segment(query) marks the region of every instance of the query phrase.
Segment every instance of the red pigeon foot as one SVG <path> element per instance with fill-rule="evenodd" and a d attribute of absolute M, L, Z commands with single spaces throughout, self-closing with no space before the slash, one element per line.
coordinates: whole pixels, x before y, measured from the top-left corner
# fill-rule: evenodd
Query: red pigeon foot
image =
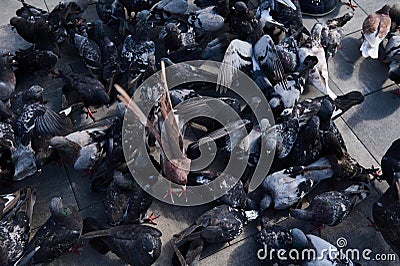
<path fill-rule="evenodd" d="M 85 111 L 86 115 L 86 119 L 88 119 L 90 117 L 93 121 L 94 123 L 95 119 L 93 114 L 98 112 L 96 111 L 98 110 L 91 110 L 88 106 L 86 113 Z"/>
<path fill-rule="evenodd" d="M 380 231 L 377 225 L 374 221 L 375 220 L 370 219 L 372 218 L 367 217 L 368 221 L 369 219 L 370 224 L 368 224 L 369 227 L 373 227 L 374 228 L 378 231 Z"/>
<path fill-rule="evenodd" d="M 158 224 L 153 221 L 160 217 L 160 215 L 153 216 L 154 213 L 150 213 L 152 214 L 147 218 L 146 218 L 142 221 L 155 225 L 156 225 Z"/>

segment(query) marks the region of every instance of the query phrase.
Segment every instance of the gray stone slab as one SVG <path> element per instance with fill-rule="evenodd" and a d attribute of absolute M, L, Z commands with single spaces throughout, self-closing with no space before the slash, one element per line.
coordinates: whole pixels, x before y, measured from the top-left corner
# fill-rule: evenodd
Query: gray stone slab
<path fill-rule="evenodd" d="M 90 191 L 90 178 L 85 171 L 78 171 L 74 169 L 72 165 L 65 165 L 66 171 L 76 198 L 78 206 L 80 210 L 99 202 L 105 199 L 105 193 L 101 192 L 94 192 Z"/>
<path fill-rule="evenodd" d="M 367 168 L 373 166 L 378 168 L 380 162 L 376 161 L 357 137 L 351 130 L 344 120 L 340 118 L 335 121 L 335 125 L 336 124 L 343 137 L 346 144 L 347 149 L 349 153 L 354 158 L 363 166 Z"/>
<path fill-rule="evenodd" d="M 259 262 L 257 258 L 257 250 L 256 243 L 254 239 L 250 237 L 246 239 L 235 244 L 225 248 L 216 254 L 204 258 L 204 259 L 200 260 L 199 265 L 255 265 L 259 265 Z"/>
<path fill-rule="evenodd" d="M 374 60 L 370 58 L 364 59 L 359 50 L 362 42 L 360 39 L 360 33 L 353 33 L 343 39 L 343 49 L 338 52 L 334 58 L 329 60 L 328 65 L 329 76 L 342 91 L 344 93 L 354 90 L 360 91 L 364 94 L 377 91 L 394 83 L 387 78 L 388 68 L 378 60 Z"/>
<path fill-rule="evenodd" d="M 12 53 L 18 50 L 19 49 L 25 49 L 30 48 L 31 44 L 27 42 L 17 34 L 15 30 L 13 31 L 11 28 L 11 26 L 6 24 L 7 25 L 4 25 L 0 26 L 0 38 L 1 36 L 0 49 L 1 53 L 11 52 Z"/>
<path fill-rule="evenodd" d="M 342 4 L 339 2 L 336 9 L 331 13 L 325 16 L 318 18 L 317 18 L 319 22 L 324 23 L 328 20 L 334 18 L 342 16 L 347 13 L 349 12 L 353 12 L 354 14 L 353 18 L 343 27 L 345 35 L 358 31 L 360 31 L 362 27 L 362 24 L 367 15 L 361 8 L 356 8 L 354 12 L 347 4 L 346 6 L 347 0 L 344 0 Z M 357 3 L 353 1 L 356 6 L 358 4 Z"/>
<path fill-rule="evenodd" d="M 377 161 L 379 162 L 386 151 L 393 141 L 399 137 L 398 133 L 399 131 L 398 119 L 400 112 L 399 107 L 400 99 L 389 92 L 385 92 L 379 91 L 366 97 L 364 103 L 351 109 L 346 113 L 343 116 L 348 125 Z"/>
<path fill-rule="evenodd" d="M 377 1 L 363 0 L 356 0 L 357 4 L 368 14 L 369 14 L 378 10 L 384 6 L 386 4 L 392 4 L 399 3 L 398 0 Z"/>
<path fill-rule="evenodd" d="M 59 4 L 60 0 L 42 0 L 40 1 L 44 1 L 44 3 L 46 3 L 49 9 L 50 10 L 51 10 L 56 6 Z M 92 5 L 97 1 L 95 0 L 88 0 L 89 4 Z M 38 1 L 39 1 L 39 0 L 35 0 Z"/>

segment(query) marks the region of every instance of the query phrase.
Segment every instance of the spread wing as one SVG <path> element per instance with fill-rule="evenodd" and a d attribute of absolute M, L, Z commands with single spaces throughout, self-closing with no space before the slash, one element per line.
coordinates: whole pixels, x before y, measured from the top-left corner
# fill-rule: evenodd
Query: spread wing
<path fill-rule="evenodd" d="M 240 70 L 245 72 L 252 68 L 253 63 L 252 60 L 253 49 L 250 43 L 235 39 L 230 44 L 227 49 L 218 75 L 217 82 L 217 91 L 226 92 L 227 88 L 231 86 L 234 77 L 238 72 Z"/>

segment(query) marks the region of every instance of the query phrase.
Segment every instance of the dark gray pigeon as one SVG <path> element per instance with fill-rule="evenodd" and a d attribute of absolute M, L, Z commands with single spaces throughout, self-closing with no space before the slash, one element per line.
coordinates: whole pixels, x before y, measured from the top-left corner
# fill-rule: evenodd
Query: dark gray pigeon
<path fill-rule="evenodd" d="M 199 217 L 194 224 L 175 236 L 177 238 L 173 240 L 173 246 L 177 257 L 181 265 L 188 265 L 196 264 L 198 261 L 202 250 L 205 243 L 224 243 L 232 240 L 238 237 L 242 233 L 244 225 L 248 222 L 257 218 L 259 214 L 255 211 L 245 211 L 236 209 L 226 205 L 220 205 L 206 212 Z M 182 254 L 182 251 L 187 249 L 186 254 Z"/>
<path fill-rule="evenodd" d="M 50 207 L 51 216 L 48 219 L 39 229 L 28 244 L 24 256 L 20 261 L 29 261 L 35 264 L 40 263 L 47 263 L 66 253 L 79 244 L 79 239 L 81 235 L 83 226 L 83 221 L 79 212 L 73 206 L 64 206 L 60 197 L 56 197 L 51 200 Z"/>
<path fill-rule="evenodd" d="M 35 191 L 31 188 L 28 187 L 11 194 L 0 196 L 0 205 L 2 201 L 5 204 L 2 212 L 3 214 L 0 223 L 0 242 L 3 246 L 3 248 L 0 247 L 0 257 L 1 265 L 9 265 L 15 263 L 23 254 L 29 239 L 31 229 L 30 225 L 32 218 L 33 208 L 36 200 Z M 5 261 L 3 264 L 4 259 L 1 250 L 2 248 L 5 255 Z"/>
<path fill-rule="evenodd" d="M 153 198 L 138 185 L 130 173 L 124 174 L 118 171 L 114 171 L 114 180 L 108 188 L 105 201 L 106 215 L 109 224 L 113 226 L 123 224 L 128 224 L 137 223 L 142 221 L 146 212 L 151 205 L 153 200 Z M 154 218 L 151 216 L 150 221 Z"/>
<path fill-rule="evenodd" d="M 309 221 L 316 225 L 325 225 L 334 226 L 340 223 L 348 216 L 355 205 L 365 198 L 366 198 L 369 191 L 366 186 L 357 184 L 349 187 L 343 191 L 330 191 L 320 194 L 315 197 L 307 208 L 303 210 L 299 209 L 290 210 L 290 215 L 297 219 Z"/>
<path fill-rule="evenodd" d="M 81 238 L 90 239 L 90 243 L 93 248 L 103 254 L 111 251 L 124 261 L 130 265 L 147 266 L 151 265 L 157 260 L 161 253 L 161 248 L 162 244 L 160 238 L 162 234 L 158 229 L 149 226 L 138 224 L 116 226 L 109 228 L 105 228 L 92 218 L 86 218 L 84 221 L 84 233 Z"/>

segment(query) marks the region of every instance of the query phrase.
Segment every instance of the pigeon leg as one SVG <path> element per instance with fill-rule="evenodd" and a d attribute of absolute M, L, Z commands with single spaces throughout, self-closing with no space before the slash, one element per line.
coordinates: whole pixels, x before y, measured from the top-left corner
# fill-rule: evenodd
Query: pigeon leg
<path fill-rule="evenodd" d="M 347 0 L 349 1 L 345 4 L 347 5 L 354 11 L 357 6 L 352 3 L 352 0 Z"/>
<path fill-rule="evenodd" d="M 395 96 L 400 97 L 400 89 L 394 89 L 396 90 L 392 90 L 391 93 L 393 93 Z"/>
<path fill-rule="evenodd" d="M 315 226 L 315 227 L 312 231 L 311 229 L 311 233 L 316 232 L 314 231 L 318 231 L 319 235 L 320 238 L 322 235 L 322 233 L 323 225 L 317 225 L 319 226 Z"/>
<path fill-rule="evenodd" d="M 186 185 L 184 185 L 180 188 L 182 188 L 181 192 L 179 193 L 178 197 L 181 197 L 183 194 L 185 198 L 185 202 L 188 202 L 187 193 L 188 189 L 187 191 Z"/>
<path fill-rule="evenodd" d="M 176 192 L 174 192 L 170 184 L 169 187 L 166 193 L 163 198 L 167 198 L 169 196 L 171 200 L 172 203 L 174 203 L 173 194 L 177 195 L 176 194 Z"/>
<path fill-rule="evenodd" d="M 153 221 L 160 217 L 160 215 L 157 215 L 153 216 L 154 213 L 151 213 L 151 215 L 143 220 L 143 222 L 145 222 L 155 225 L 156 225 L 158 224 Z"/>
<path fill-rule="evenodd" d="M 369 217 L 366 218 L 369 220 L 370 224 L 368 224 L 369 227 L 373 227 L 374 228 L 378 231 L 380 231 L 377 225 L 374 221 L 375 220 L 373 220 Z"/>
<path fill-rule="evenodd" d="M 81 243 L 77 244 L 76 246 L 72 246 L 71 248 L 71 252 L 78 255 L 81 255 L 80 251 L 78 250 L 83 247 L 83 244 Z"/>
<path fill-rule="evenodd" d="M 378 167 L 376 170 L 375 169 L 373 165 L 372 168 L 372 170 L 375 170 L 375 171 L 371 172 L 371 175 L 379 181 L 381 181 L 381 179 L 382 173 L 380 169 Z"/>
<path fill-rule="evenodd" d="M 88 107 L 87 106 L 87 111 L 85 112 L 86 114 L 86 119 L 88 119 L 90 117 L 93 121 L 94 123 L 95 121 L 95 119 L 93 114 L 97 112 L 97 110 L 92 110 Z"/>

